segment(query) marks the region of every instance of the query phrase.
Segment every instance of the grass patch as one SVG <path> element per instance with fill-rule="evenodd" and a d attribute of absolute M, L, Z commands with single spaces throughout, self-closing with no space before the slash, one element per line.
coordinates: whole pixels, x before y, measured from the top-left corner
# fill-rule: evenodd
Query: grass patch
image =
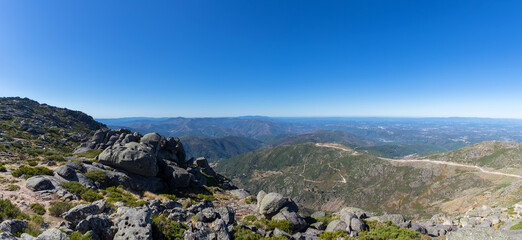
<path fill-rule="evenodd" d="M 326 225 L 333 221 L 333 220 L 337 220 L 341 217 L 339 215 L 335 215 L 331 214 L 332 215 L 327 215 L 323 217 L 319 217 L 314 219 L 318 222 L 322 222 Z"/>
<path fill-rule="evenodd" d="M 360 233 L 357 239 L 369 240 L 376 239 L 388 240 L 389 239 L 401 239 L 405 240 L 414 239 L 421 239 L 421 234 L 412 230 L 405 228 L 398 228 L 396 225 L 389 221 L 382 223 L 375 221 L 367 221 L 366 223 L 370 229 L 364 231 Z"/>
<path fill-rule="evenodd" d="M 73 203 L 69 202 L 60 202 L 56 201 L 58 202 L 51 202 L 51 205 L 48 210 L 49 210 L 50 215 L 57 217 L 60 217 L 61 215 L 69 210 L 75 206 Z"/>
<path fill-rule="evenodd" d="M 32 203 L 30 206 L 30 207 L 33 211 L 34 212 L 39 215 L 44 215 L 46 213 L 46 209 L 45 208 L 42 204 L 36 203 Z"/>
<path fill-rule="evenodd" d="M 510 230 L 518 230 L 522 229 L 522 221 L 519 221 L 518 223 L 510 227 Z"/>
<path fill-rule="evenodd" d="M 267 231 L 272 231 L 276 228 L 277 228 L 290 234 L 292 234 L 294 226 L 288 221 L 284 220 L 268 220 L 264 218 L 262 218 L 254 222 L 254 224 L 257 228 L 261 228 Z"/>
<path fill-rule="evenodd" d="M 122 202 L 124 205 L 132 207 L 139 207 L 148 204 L 148 202 L 143 200 L 139 200 L 136 198 L 130 193 L 125 190 L 121 187 L 110 187 L 104 190 L 101 190 L 102 194 L 105 196 L 107 201 L 113 203 L 118 202 Z"/>
<path fill-rule="evenodd" d="M 0 222 L 5 221 L 3 220 L 18 219 L 29 219 L 29 215 L 26 214 L 22 212 L 21 211 L 15 204 L 11 203 L 11 201 L 7 199 L 0 199 Z"/>
<path fill-rule="evenodd" d="M 72 233 L 71 233 L 70 237 L 69 235 L 70 240 L 92 240 L 92 235 L 91 237 L 90 233 L 87 233 L 83 235 L 82 234 L 81 232 L 76 231 Z"/>
<path fill-rule="evenodd" d="M 342 231 L 339 231 L 335 232 L 325 232 L 319 235 L 319 239 L 324 240 L 334 240 L 342 238 L 344 239 L 348 239 L 348 235 L 347 232 Z"/>
<path fill-rule="evenodd" d="M 168 240 L 183 239 L 184 235 L 185 227 L 180 223 L 176 221 L 168 219 L 162 215 L 160 216 L 152 216 L 152 229 L 153 239 L 164 239 Z"/>
<path fill-rule="evenodd" d="M 43 175 L 48 175 L 52 176 L 53 175 L 53 171 L 48 168 L 44 167 L 25 167 L 25 166 L 18 169 L 17 169 L 12 172 L 12 175 L 16 177 L 20 177 L 22 176 L 26 179 L 27 179 L 34 176 Z"/>
<path fill-rule="evenodd" d="M 92 202 L 98 200 L 103 199 L 103 196 L 96 191 L 93 190 L 89 188 L 85 187 L 78 182 L 71 181 L 69 182 L 65 182 L 59 185 L 61 186 L 70 192 L 78 195 L 84 200 L 88 202 Z"/>
<path fill-rule="evenodd" d="M 103 149 L 91 149 L 84 153 L 75 154 L 75 156 L 80 157 L 90 158 L 94 158 L 98 156 L 102 151 L 103 153 Z"/>
<path fill-rule="evenodd" d="M 6 190 L 11 191 L 15 191 L 20 190 L 20 186 L 12 184 L 9 184 L 8 187 L 8 189 Z"/>
<path fill-rule="evenodd" d="M 100 170 L 95 170 L 97 171 L 91 171 L 84 174 L 84 176 L 91 180 L 93 182 L 97 182 L 101 184 L 102 185 L 107 186 L 108 184 L 108 180 L 109 180 L 107 175 L 104 171 Z"/>

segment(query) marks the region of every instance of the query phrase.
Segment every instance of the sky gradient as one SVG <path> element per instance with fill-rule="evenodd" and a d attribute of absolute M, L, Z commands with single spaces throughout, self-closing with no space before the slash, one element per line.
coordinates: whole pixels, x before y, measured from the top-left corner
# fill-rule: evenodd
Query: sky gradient
<path fill-rule="evenodd" d="M 243 1 L 82 1 L 0 1 L 0 96 L 15 96 L 28 97 L 43 103 L 83 111 L 97 118 L 142 116 L 147 117 L 209 117 L 254 115 L 277 116 L 327 116 L 484 117 L 522 118 L 522 1 L 371 1 Z"/>

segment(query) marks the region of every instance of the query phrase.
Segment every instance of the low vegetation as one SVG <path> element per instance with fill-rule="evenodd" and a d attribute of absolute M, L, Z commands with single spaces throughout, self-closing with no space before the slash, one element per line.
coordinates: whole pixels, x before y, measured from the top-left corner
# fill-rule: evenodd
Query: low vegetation
<path fill-rule="evenodd" d="M 69 210 L 75 206 L 73 203 L 69 202 L 64 202 L 59 201 L 55 202 L 51 202 L 51 205 L 48 210 L 49 210 L 50 215 L 57 217 L 60 217 L 61 215 Z"/>
<path fill-rule="evenodd" d="M 76 232 L 71 233 L 70 237 L 69 235 L 70 240 L 92 240 L 92 235 L 91 237 L 90 233 L 83 234 L 80 232 L 76 231 Z"/>
<path fill-rule="evenodd" d="M 101 170 L 97 170 L 95 171 L 91 171 L 84 174 L 84 176 L 91 180 L 91 181 L 100 183 L 101 185 L 106 186 L 108 185 L 108 181 L 109 181 L 107 174 L 103 171 Z"/>
<path fill-rule="evenodd" d="M 253 232 L 251 230 L 240 227 L 242 226 L 237 225 L 235 227 L 234 225 L 234 230 L 233 239 L 238 240 L 287 240 L 287 238 L 283 236 L 277 237 L 273 237 L 269 238 Z"/>
<path fill-rule="evenodd" d="M 510 230 L 518 230 L 522 229 L 522 221 L 519 221 L 518 223 L 510 227 Z"/>
<path fill-rule="evenodd" d="M 22 176 L 26 179 L 27 179 L 34 176 L 43 175 L 48 175 L 52 176 L 54 174 L 52 170 L 48 168 L 44 167 L 25 167 L 25 166 L 18 169 L 17 169 L 12 172 L 12 175 L 16 177 L 20 177 Z"/>
<path fill-rule="evenodd" d="M 5 221 L 3 220 L 18 219 L 29 219 L 29 216 L 21 211 L 15 204 L 11 203 L 11 201 L 7 199 L 0 199 L 0 222 Z"/>
<path fill-rule="evenodd" d="M 74 154 L 78 157 L 93 158 L 94 158 L 100 154 L 102 151 L 103 153 L 103 149 L 92 149 L 88 150 L 84 153 Z"/>
<path fill-rule="evenodd" d="M 125 190 L 121 187 L 109 187 L 109 188 L 102 190 L 101 191 L 104 196 L 105 196 L 107 201 L 113 203 L 117 202 L 121 202 L 125 205 L 131 207 L 137 207 L 142 206 L 148 204 L 148 202 L 143 200 L 140 200 L 134 197 L 132 194 Z"/>
<path fill-rule="evenodd" d="M 8 187 L 8 189 L 6 190 L 11 191 L 16 191 L 20 189 L 20 186 L 12 184 L 9 184 Z"/>
<path fill-rule="evenodd" d="M 176 221 L 168 219 L 163 215 L 159 216 L 152 216 L 152 223 L 153 239 L 162 240 L 168 240 L 183 239 L 184 235 L 185 227 L 180 223 Z"/>
<path fill-rule="evenodd" d="M 45 208 L 42 204 L 36 203 L 32 203 L 30 206 L 30 207 L 33 211 L 34 212 L 39 215 L 44 215 L 46 213 L 46 209 Z"/>
<path fill-rule="evenodd" d="M 84 200 L 88 202 L 92 202 L 98 200 L 103 199 L 103 196 L 96 191 L 93 190 L 89 188 L 85 187 L 78 182 L 71 181 L 69 182 L 65 182 L 59 185 L 61 186 L 70 192 L 78 195 Z"/>

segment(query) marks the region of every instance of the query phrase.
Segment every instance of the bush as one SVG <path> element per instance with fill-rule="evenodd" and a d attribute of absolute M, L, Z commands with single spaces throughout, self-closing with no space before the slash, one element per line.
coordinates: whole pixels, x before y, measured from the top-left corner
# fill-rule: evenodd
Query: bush
<path fill-rule="evenodd" d="M 73 232 L 70 236 L 70 240 L 92 240 L 92 235 L 91 237 L 90 233 L 87 233 L 83 235 L 82 234 L 81 232 L 75 231 L 77 232 Z"/>
<path fill-rule="evenodd" d="M 82 185 L 78 182 L 72 181 L 68 182 L 64 182 L 59 185 L 64 188 L 70 192 L 74 194 L 78 194 L 79 195 L 88 190 L 87 189 L 87 188 Z"/>
<path fill-rule="evenodd" d="M 0 166 L 0 172 L 5 172 L 8 170 L 4 167 L 6 166 Z"/>
<path fill-rule="evenodd" d="M 290 234 L 292 234 L 294 226 L 288 221 L 286 220 L 268 220 L 264 218 L 254 221 L 254 225 L 259 228 L 261 228 L 268 231 L 271 231 L 277 228 Z"/>
<path fill-rule="evenodd" d="M 319 235 L 319 239 L 324 240 L 335 240 L 339 238 L 342 238 L 347 239 L 348 237 L 347 233 L 343 231 L 339 231 L 335 232 L 325 232 Z"/>
<path fill-rule="evenodd" d="M 45 222 L 44 221 L 43 217 L 36 215 L 33 215 L 28 223 L 28 226 L 25 230 L 24 228 L 24 233 L 26 233 L 34 237 L 36 237 L 42 233 L 41 229 L 41 225 Z"/>
<path fill-rule="evenodd" d="M 148 204 L 148 202 L 147 201 L 139 200 L 136 198 L 131 194 L 120 187 L 110 187 L 104 190 L 101 190 L 103 194 L 107 197 L 107 201 L 112 202 L 120 202 L 124 203 L 124 205 L 132 207 L 137 207 L 142 206 Z"/>
<path fill-rule="evenodd" d="M 29 219 L 29 216 L 21 211 L 15 204 L 12 204 L 10 200 L 6 199 L 0 199 L 0 222 L 11 219 Z"/>
<path fill-rule="evenodd" d="M 12 175 L 16 177 L 19 177 L 24 176 L 25 179 L 27 179 L 34 176 L 43 175 L 48 175 L 52 176 L 54 174 L 53 171 L 45 167 L 27 167 L 23 166 L 25 167 L 21 167 L 12 172 Z"/>
<path fill-rule="evenodd" d="M 257 204 L 257 198 L 253 196 L 249 196 L 245 199 L 245 203 L 248 204 Z"/>
<path fill-rule="evenodd" d="M 103 196 L 97 192 L 82 185 L 78 182 L 72 181 L 68 182 L 65 182 L 59 185 L 61 186 L 70 192 L 78 195 L 84 200 L 88 202 L 92 202 L 98 200 L 103 199 Z"/>
<path fill-rule="evenodd" d="M 517 230 L 522 229 L 522 221 L 519 221 L 518 223 L 510 227 L 510 230 Z"/>
<path fill-rule="evenodd" d="M 94 158 L 100 154 L 102 151 L 103 153 L 103 149 L 92 149 L 88 150 L 88 151 L 84 153 L 74 154 L 78 157 Z"/>
<path fill-rule="evenodd" d="M 42 205 L 38 203 L 34 203 L 30 205 L 30 207 L 36 214 L 40 215 L 44 215 L 46 212 L 45 207 Z"/>
<path fill-rule="evenodd" d="M 97 171 L 91 171 L 84 174 L 84 176 L 91 180 L 93 182 L 97 182 L 101 184 L 102 185 L 107 186 L 108 184 L 108 177 L 106 173 L 104 171 L 100 170 L 95 170 Z"/>
<path fill-rule="evenodd" d="M 12 184 L 9 184 L 8 187 L 8 191 L 16 191 L 20 189 L 20 186 Z"/>
<path fill-rule="evenodd" d="M 244 217 L 243 220 L 247 225 L 251 225 L 253 222 L 257 220 L 257 217 L 254 215 L 248 215 Z"/>
<path fill-rule="evenodd" d="M 330 223 L 331 221 L 339 219 L 339 215 L 335 215 L 331 214 L 332 215 L 327 215 L 323 217 L 316 218 L 314 219 L 318 222 L 322 222 L 326 225 Z"/>
<path fill-rule="evenodd" d="M 185 228 L 179 222 L 172 220 L 168 219 L 164 215 L 160 216 L 152 216 L 152 227 L 153 239 L 161 240 L 166 239 L 164 240 L 184 239 L 184 234 Z"/>
<path fill-rule="evenodd" d="M 60 162 L 64 162 L 68 161 L 62 156 L 58 155 L 49 155 L 51 156 L 46 156 L 44 159 L 44 161 L 53 161 Z"/>
<path fill-rule="evenodd" d="M 74 204 L 73 204 L 69 202 L 51 202 L 51 205 L 48 210 L 52 216 L 59 217 L 64 213 L 74 207 Z"/>
<path fill-rule="evenodd" d="M 98 200 L 103 199 L 103 196 L 97 192 L 91 189 L 89 189 L 80 195 L 82 199 L 88 202 L 93 202 Z"/>
<path fill-rule="evenodd" d="M 259 234 L 257 234 L 248 229 L 242 228 L 241 226 L 237 225 L 235 227 L 234 225 L 234 230 L 233 239 L 238 240 L 287 240 L 287 238 L 283 236 L 277 237 L 270 237 L 272 238 L 264 237 Z"/>
<path fill-rule="evenodd" d="M 420 239 L 421 234 L 410 229 L 404 228 L 399 228 L 394 224 L 389 221 L 384 223 L 380 223 L 376 221 L 368 221 L 367 224 L 369 226 L 369 230 L 359 233 L 358 239 L 366 240 L 379 239 L 385 240 L 392 239 L 399 239 L 403 240 L 414 239 Z"/>

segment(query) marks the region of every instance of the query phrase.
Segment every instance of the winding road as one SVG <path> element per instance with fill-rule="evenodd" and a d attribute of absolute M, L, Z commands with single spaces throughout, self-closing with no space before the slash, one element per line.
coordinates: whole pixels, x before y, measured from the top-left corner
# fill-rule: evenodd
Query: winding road
<path fill-rule="evenodd" d="M 425 159 L 399 159 L 379 158 L 385 160 L 392 162 L 409 163 L 415 162 L 426 163 L 454 166 L 459 167 L 470 168 L 478 170 L 483 173 L 488 174 L 497 175 L 522 179 L 522 175 L 513 174 L 505 173 L 494 171 L 490 171 L 478 166 L 473 165 L 442 161 L 433 160 Z M 316 143 L 316 146 L 320 147 L 324 147 L 336 149 L 348 152 L 356 152 L 351 149 L 338 144 L 324 143 Z M 338 168 L 337 170 L 341 171 Z"/>

